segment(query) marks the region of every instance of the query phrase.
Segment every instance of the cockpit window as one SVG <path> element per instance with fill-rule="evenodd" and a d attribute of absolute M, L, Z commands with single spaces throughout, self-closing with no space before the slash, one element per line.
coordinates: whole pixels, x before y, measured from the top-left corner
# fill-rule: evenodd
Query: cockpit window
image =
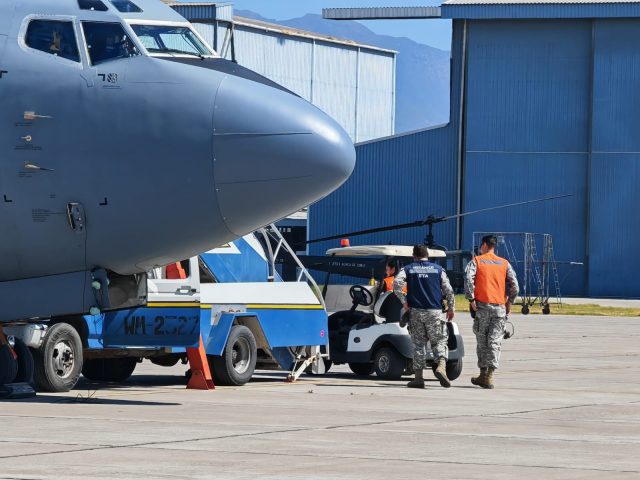
<path fill-rule="evenodd" d="M 109 0 L 115 7 L 119 12 L 130 13 L 141 13 L 143 10 L 130 0 Z"/>
<path fill-rule="evenodd" d="M 108 10 L 107 6 L 100 0 L 78 0 L 79 9 L 83 10 L 106 11 Z"/>
<path fill-rule="evenodd" d="M 213 54 L 209 48 L 202 42 L 190 28 L 182 26 L 134 25 L 133 24 L 132 28 L 142 43 L 149 53 L 157 53 L 178 54 L 198 56 L 209 56 Z"/>
<path fill-rule="evenodd" d="M 97 65 L 108 61 L 135 56 L 139 54 L 138 50 L 133 42 L 120 23 L 83 22 L 82 24 L 89 54 L 92 65 Z"/>
<path fill-rule="evenodd" d="M 34 20 L 29 23 L 25 38 L 25 42 L 28 47 L 76 62 L 80 62 L 75 33 L 72 22 L 66 21 L 38 20 Z"/>

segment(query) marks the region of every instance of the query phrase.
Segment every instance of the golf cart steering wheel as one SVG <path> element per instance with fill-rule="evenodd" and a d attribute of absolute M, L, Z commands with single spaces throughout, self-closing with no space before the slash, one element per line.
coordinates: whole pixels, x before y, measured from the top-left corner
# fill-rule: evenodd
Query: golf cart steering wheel
<path fill-rule="evenodd" d="M 368 306 L 372 304 L 374 300 L 373 296 L 369 290 L 364 287 L 360 285 L 355 285 L 350 287 L 349 294 L 352 300 L 357 304 L 363 306 Z"/>

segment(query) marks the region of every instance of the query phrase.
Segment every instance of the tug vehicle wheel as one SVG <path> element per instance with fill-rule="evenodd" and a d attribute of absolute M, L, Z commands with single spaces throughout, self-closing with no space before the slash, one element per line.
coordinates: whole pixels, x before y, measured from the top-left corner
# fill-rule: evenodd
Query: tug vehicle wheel
<path fill-rule="evenodd" d="M 236 325 L 231 328 L 225 349 L 221 356 L 213 355 L 208 357 L 215 383 L 219 385 L 236 386 L 240 386 L 249 382 L 255 370 L 257 358 L 257 347 L 254 335 L 248 327 L 241 325 Z"/>
<path fill-rule="evenodd" d="M 82 372 L 83 360 L 82 342 L 76 329 L 66 323 L 58 323 L 49 327 L 40 348 L 32 351 L 34 358 L 34 381 L 39 391 L 56 392 L 67 392 L 75 386 Z"/>
<path fill-rule="evenodd" d="M 122 358 L 109 358 L 85 360 L 82 370 L 82 373 L 87 379 L 98 382 L 122 382 L 126 380 L 131 376 L 137 365 L 138 361 L 137 357 L 124 357 Z"/>

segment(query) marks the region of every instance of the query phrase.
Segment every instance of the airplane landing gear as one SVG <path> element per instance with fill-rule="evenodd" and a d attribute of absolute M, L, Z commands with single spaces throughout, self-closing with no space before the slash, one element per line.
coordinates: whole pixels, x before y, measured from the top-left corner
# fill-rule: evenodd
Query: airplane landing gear
<path fill-rule="evenodd" d="M 13 337 L 7 337 L 4 333 L 0 324 L 0 398 L 10 399 L 29 398 L 37 395 L 30 384 L 33 377 L 33 358 L 29 349 L 21 340 Z"/>

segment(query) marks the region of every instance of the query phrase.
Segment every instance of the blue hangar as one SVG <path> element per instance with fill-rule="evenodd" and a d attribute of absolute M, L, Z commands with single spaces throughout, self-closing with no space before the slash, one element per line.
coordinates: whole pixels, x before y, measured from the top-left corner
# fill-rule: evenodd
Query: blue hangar
<path fill-rule="evenodd" d="M 447 215 L 553 195 L 574 194 L 569 198 L 464 217 L 435 226 L 436 241 L 450 248 L 471 248 L 473 231 L 541 232 L 554 234 L 556 260 L 585 262 L 583 267 L 560 267 L 564 294 L 597 297 L 640 297 L 640 212 L 640 0 L 581 0 L 547 1 L 449 0 L 440 7 L 441 18 L 453 19 L 450 124 L 356 145 L 358 161 L 354 174 L 339 190 L 310 209 L 309 238 L 417 220 L 432 214 Z M 353 238 L 353 243 L 417 243 L 425 237 L 424 229 L 415 228 Z M 310 254 L 320 254 L 335 245 L 335 241 L 310 245 Z"/>

